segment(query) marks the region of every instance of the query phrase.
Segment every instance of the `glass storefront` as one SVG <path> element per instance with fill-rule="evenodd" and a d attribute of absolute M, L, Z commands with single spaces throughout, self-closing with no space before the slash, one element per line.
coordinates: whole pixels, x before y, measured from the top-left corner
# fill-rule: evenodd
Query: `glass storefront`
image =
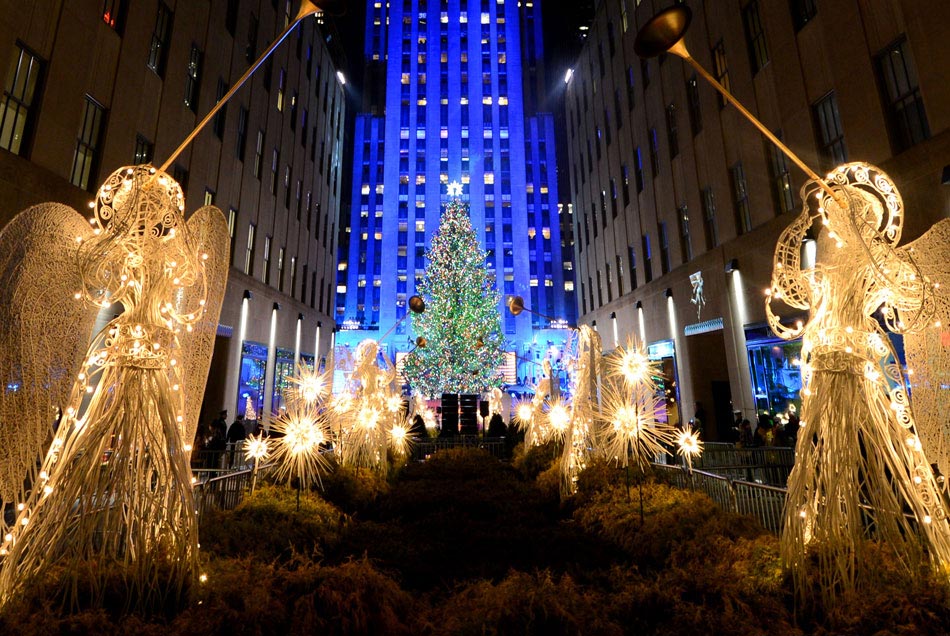
<path fill-rule="evenodd" d="M 290 378 L 295 374 L 294 361 L 294 351 L 277 347 L 276 354 L 274 389 L 272 403 L 272 412 L 277 415 L 286 405 L 286 391 L 290 384 Z M 314 356 L 306 354 L 300 354 L 300 365 L 312 371 L 314 367 Z"/>
<path fill-rule="evenodd" d="M 661 410 L 658 414 L 658 420 L 677 426 L 680 426 L 679 399 L 679 392 L 675 359 L 675 345 L 673 341 L 669 340 L 649 344 L 647 352 L 650 360 L 659 363 L 660 376 L 657 380 L 658 393 L 661 398 Z"/>
<path fill-rule="evenodd" d="M 802 340 L 788 341 L 773 338 L 748 341 L 747 346 L 756 413 L 766 412 L 772 416 L 787 412 L 790 405 L 794 405 L 793 411 L 800 409 L 801 403 L 800 394 L 802 383 L 800 367 Z"/>
<path fill-rule="evenodd" d="M 258 419 L 263 410 L 265 378 L 267 357 L 267 346 L 261 343 L 245 341 L 242 348 L 241 372 L 239 380 L 237 413 L 248 419 Z M 277 414 L 285 405 L 284 396 L 289 383 L 289 379 L 294 373 L 294 351 L 277 347 L 272 404 L 272 413 Z M 315 361 L 314 356 L 309 354 L 300 354 L 300 364 L 312 371 Z"/>
<path fill-rule="evenodd" d="M 249 341 L 244 341 L 242 348 L 241 370 L 239 380 L 237 413 L 247 419 L 258 419 L 263 409 L 265 375 L 267 356 L 267 346 L 263 344 Z"/>
<path fill-rule="evenodd" d="M 802 379 L 800 369 L 802 344 L 801 340 L 786 341 L 775 337 L 767 327 L 746 328 L 747 349 L 756 413 L 760 414 L 765 413 L 773 417 L 792 412 L 800 412 Z M 895 334 L 888 333 L 900 364 L 905 365 L 902 337 Z"/>

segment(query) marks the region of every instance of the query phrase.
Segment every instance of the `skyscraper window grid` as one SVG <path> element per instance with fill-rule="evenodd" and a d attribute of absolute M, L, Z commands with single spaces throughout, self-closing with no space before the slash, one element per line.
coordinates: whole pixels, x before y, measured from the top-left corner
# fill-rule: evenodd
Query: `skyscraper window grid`
<path fill-rule="evenodd" d="M 367 2 L 364 56 L 369 76 L 385 78 L 385 90 L 367 89 L 361 113 L 356 117 L 351 214 L 347 249 L 341 249 L 337 279 L 338 290 L 359 290 L 356 295 L 337 292 L 336 321 L 345 328 L 336 341 L 342 346 L 386 332 L 405 312 L 405 304 L 426 272 L 425 252 L 437 227 L 450 181 L 462 184 L 461 199 L 471 203 L 472 222 L 487 253 L 486 265 L 503 295 L 498 311 L 504 311 L 504 294 L 516 294 L 531 298 L 531 308 L 548 317 L 574 323 L 576 308 L 565 300 L 565 282 L 574 275 L 560 265 L 571 260 L 570 245 L 562 245 L 559 216 L 553 116 L 537 110 L 545 98 L 542 31 L 540 3 L 503 3 L 469 0 L 456 5 L 428 0 L 403 0 L 389 3 Z M 535 339 L 535 330 L 548 328 L 548 318 L 524 318 L 505 325 L 512 350 L 522 353 L 524 344 Z M 409 349 L 411 330 L 402 328 L 384 344 L 391 351 Z M 375 287 L 370 299 L 359 293 L 361 283 Z"/>

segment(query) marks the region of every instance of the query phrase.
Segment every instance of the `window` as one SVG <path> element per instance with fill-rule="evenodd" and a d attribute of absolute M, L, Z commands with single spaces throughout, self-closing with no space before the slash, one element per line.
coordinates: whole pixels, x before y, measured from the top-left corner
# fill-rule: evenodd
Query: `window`
<path fill-rule="evenodd" d="M 683 264 L 693 259 L 689 222 L 687 205 L 681 205 L 676 212 L 679 220 L 681 249 L 683 257 Z"/>
<path fill-rule="evenodd" d="M 618 292 L 618 296 L 622 296 L 624 292 L 623 285 L 623 277 L 622 258 L 619 254 L 616 257 L 617 278 Z"/>
<path fill-rule="evenodd" d="M 676 119 L 676 110 L 675 105 L 669 104 L 666 108 L 666 118 L 670 158 L 671 160 L 678 155 L 678 131 Z"/>
<path fill-rule="evenodd" d="M 253 172 L 254 176 L 259 179 L 261 178 L 262 162 L 263 156 L 264 134 L 263 129 L 259 129 L 257 136 Z"/>
<path fill-rule="evenodd" d="M 277 285 L 278 291 L 283 292 L 284 290 L 284 267 L 285 247 L 281 247 L 278 251 L 277 272 Z"/>
<path fill-rule="evenodd" d="M 622 168 L 622 187 L 623 205 L 626 206 L 628 205 L 630 200 L 629 189 L 629 173 L 627 165 L 623 163 Z"/>
<path fill-rule="evenodd" d="M 814 18 L 817 12 L 816 0 L 790 0 L 790 8 L 794 25 L 796 31 L 800 30 L 810 21 Z"/>
<path fill-rule="evenodd" d="M 172 177 L 180 186 L 183 193 L 187 195 L 187 191 L 189 179 L 189 171 L 181 164 L 176 162 L 172 167 Z"/>
<path fill-rule="evenodd" d="M 929 126 L 919 88 L 915 65 L 906 39 L 902 39 L 884 50 L 877 58 L 891 140 L 896 152 L 900 152 L 930 137 Z"/>
<path fill-rule="evenodd" d="M 687 80 L 686 87 L 687 99 L 689 116 L 691 131 L 693 136 L 698 135 L 702 130 L 702 119 L 700 102 L 698 86 L 696 76 L 694 75 Z"/>
<path fill-rule="evenodd" d="M 90 185 L 97 185 L 94 180 L 96 171 L 98 167 L 101 136 L 105 111 L 104 107 L 86 94 L 83 118 L 80 127 L 70 180 L 72 184 L 84 190 L 89 190 Z"/>
<path fill-rule="evenodd" d="M 813 108 L 818 138 L 818 144 L 823 168 L 830 170 L 835 166 L 847 161 L 847 153 L 834 90 L 814 104 Z"/>
<path fill-rule="evenodd" d="M 659 175 L 660 167 L 658 149 L 658 144 L 657 135 L 655 127 L 650 127 L 649 132 L 650 156 L 654 179 Z"/>
<path fill-rule="evenodd" d="M 278 180 L 279 164 L 280 155 L 279 150 L 275 147 L 272 153 L 271 180 L 270 178 L 270 191 L 272 195 L 277 195 Z"/>
<path fill-rule="evenodd" d="M 187 107 L 194 112 L 197 112 L 198 100 L 200 85 L 200 78 L 202 58 L 202 52 L 194 43 L 191 48 L 186 74 L 186 83 L 184 95 L 184 102 Z"/>
<path fill-rule="evenodd" d="M 650 238 L 648 234 L 642 235 L 642 245 L 644 261 L 644 266 L 645 280 L 648 284 L 652 279 L 652 253 L 651 249 Z"/>
<path fill-rule="evenodd" d="M 736 219 L 736 226 L 739 234 L 743 234 L 751 231 L 752 225 L 751 212 L 748 197 L 747 186 L 742 163 L 738 161 L 730 170 Z"/>
<path fill-rule="evenodd" d="M 239 110 L 239 118 L 237 130 L 236 151 L 236 156 L 239 161 L 243 162 L 245 156 L 247 137 L 247 127 L 249 110 L 242 105 Z"/>
<path fill-rule="evenodd" d="M 216 196 L 216 192 L 212 189 L 206 186 L 204 193 L 203 206 L 209 206 L 214 205 Z"/>
<path fill-rule="evenodd" d="M 706 237 L 707 251 L 718 245 L 718 234 L 714 196 L 712 186 L 708 186 L 702 190 L 702 201 L 705 233 Z"/>
<path fill-rule="evenodd" d="M 270 266 L 270 254 L 272 238 L 271 236 L 265 236 L 263 255 L 262 277 L 261 279 L 265 284 L 269 284 Z"/>
<path fill-rule="evenodd" d="M 170 40 L 172 24 L 172 12 L 165 3 L 160 1 L 158 5 L 158 10 L 155 25 L 151 39 L 147 61 L 147 67 L 153 71 L 161 77 L 164 75 L 165 67 Z"/>
<path fill-rule="evenodd" d="M 762 25 L 757 3 L 757 0 L 752 0 L 742 10 L 742 15 L 751 68 L 753 76 L 769 62 L 769 56 L 764 29 Z"/>
<path fill-rule="evenodd" d="M 213 121 L 213 131 L 215 135 L 219 140 L 223 139 L 226 123 L 227 106 L 225 103 L 216 114 Z M 228 90 L 227 85 L 223 78 L 219 77 L 218 79 L 216 95 L 216 104 L 219 103 Z"/>
<path fill-rule="evenodd" d="M 297 269 L 296 265 L 297 261 L 296 256 L 292 256 L 290 260 L 290 275 L 289 294 L 293 297 L 296 289 Z"/>
<path fill-rule="evenodd" d="M 726 55 L 723 41 L 720 39 L 713 48 L 711 54 L 714 64 L 714 74 L 716 79 L 726 90 L 731 92 Z M 722 108 L 726 105 L 726 101 L 721 94 L 717 92 L 720 108 Z"/>
<path fill-rule="evenodd" d="M 258 18 L 252 14 L 249 20 L 248 37 L 245 48 L 245 58 L 247 63 L 250 64 L 254 62 L 257 56 L 256 51 L 256 42 L 258 33 L 259 23 Z"/>
<path fill-rule="evenodd" d="M 26 154 L 38 111 L 38 95 L 40 91 L 44 62 L 18 42 L 13 57 L 10 73 L 7 77 L 0 107 L 0 147 L 15 154 Z"/>
<path fill-rule="evenodd" d="M 616 219 L 618 212 L 618 194 L 617 190 L 616 181 L 614 178 L 610 178 L 611 198 L 611 207 L 612 217 Z"/>
<path fill-rule="evenodd" d="M 671 271 L 671 257 L 668 238 L 667 225 L 664 221 L 659 224 L 660 247 L 661 253 L 661 268 L 663 275 Z"/>
<path fill-rule="evenodd" d="M 642 160 L 641 152 L 639 147 L 636 147 L 634 152 L 635 158 L 635 177 L 637 193 L 642 193 L 644 186 L 644 180 Z"/>
<path fill-rule="evenodd" d="M 635 247 L 631 245 L 628 248 L 628 253 L 630 272 L 630 276 L 631 290 L 636 289 L 638 284 L 637 277 L 637 262 L 636 258 Z"/>
<path fill-rule="evenodd" d="M 253 275 L 255 240 L 256 226 L 252 222 L 249 226 L 246 250 L 244 268 L 244 273 L 248 275 Z"/>
<path fill-rule="evenodd" d="M 107 25 L 118 33 L 122 34 L 127 9 L 125 0 L 103 0 L 103 6 L 101 15 L 103 20 Z"/>
<path fill-rule="evenodd" d="M 228 213 L 228 230 L 230 242 L 229 249 L 229 254 L 233 262 L 235 255 L 235 251 L 236 229 L 238 213 L 237 209 L 230 207 Z"/>
<path fill-rule="evenodd" d="M 225 20 L 225 27 L 229 34 L 233 37 L 236 31 L 239 6 L 239 0 L 228 0 L 227 2 Z"/>
<path fill-rule="evenodd" d="M 633 67 L 629 66 L 627 68 L 627 81 L 626 86 L 628 110 L 633 110 L 635 106 L 635 95 L 634 91 L 635 81 Z"/>
<path fill-rule="evenodd" d="M 136 138 L 134 154 L 134 165 L 138 165 L 148 163 L 153 159 L 154 147 L 153 143 L 139 133 Z"/>
<path fill-rule="evenodd" d="M 766 153 L 769 159 L 769 166 L 772 184 L 773 196 L 778 213 L 786 213 L 793 209 L 794 204 L 787 159 L 783 152 L 775 145 L 766 141 Z M 781 139 L 781 132 L 776 135 Z"/>

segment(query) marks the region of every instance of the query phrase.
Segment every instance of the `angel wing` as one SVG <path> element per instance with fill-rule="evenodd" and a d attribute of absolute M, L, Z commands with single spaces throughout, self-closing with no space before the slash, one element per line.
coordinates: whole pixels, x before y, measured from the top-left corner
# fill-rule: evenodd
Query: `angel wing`
<path fill-rule="evenodd" d="M 950 478 L 950 219 L 942 219 L 922 236 L 899 250 L 913 258 L 926 280 L 934 285 L 934 315 L 926 327 L 904 335 L 904 347 L 907 364 L 912 373 L 910 378 L 912 406 L 917 429 L 929 461 L 937 464 L 942 474 Z"/>
<path fill-rule="evenodd" d="M 184 442 L 189 443 L 194 439 L 212 357 L 216 332 L 225 293 L 229 262 L 230 239 L 226 220 L 222 212 L 214 206 L 204 206 L 193 213 L 187 222 L 188 231 L 195 241 L 195 247 L 205 266 L 205 289 L 197 285 L 187 289 L 182 302 L 183 306 L 194 306 L 204 293 L 204 312 L 201 320 L 192 326 L 192 331 L 183 331 L 178 335 L 183 367 L 183 385 L 186 391 L 184 419 L 182 433 Z"/>
<path fill-rule="evenodd" d="M 0 280 L 4 281 L 0 294 L 0 498 L 6 503 L 23 500 L 24 492 L 34 480 L 60 410 L 67 401 L 91 336 L 98 309 L 74 297 L 82 287 L 76 252 L 80 242 L 92 236 L 93 229 L 78 212 L 68 206 L 55 203 L 45 203 L 21 211 L 0 233 Z"/>

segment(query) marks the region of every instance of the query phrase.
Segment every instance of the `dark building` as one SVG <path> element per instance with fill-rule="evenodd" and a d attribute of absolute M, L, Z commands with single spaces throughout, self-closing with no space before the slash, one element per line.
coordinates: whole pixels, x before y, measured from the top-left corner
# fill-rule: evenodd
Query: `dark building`
<path fill-rule="evenodd" d="M 245 0 L 78 0 L 5 3 L 0 10 L 0 66 L 5 72 L 0 112 L 0 218 L 5 222 L 22 209 L 37 202 L 60 201 L 83 211 L 103 178 L 121 166 L 150 162 L 159 166 L 294 16 L 297 2 Z M 215 204 L 227 217 L 231 234 L 231 268 L 205 401 L 206 412 L 244 413 L 248 402 L 258 414 L 280 406 L 280 387 L 298 355 L 308 362 L 327 351 L 331 336 L 345 109 L 344 89 L 320 17 L 305 20 L 168 169 L 186 193 L 186 214 L 206 204 Z"/>
<path fill-rule="evenodd" d="M 800 342 L 779 341 L 766 329 L 763 290 L 769 286 L 776 238 L 802 208 L 798 193 L 805 176 L 682 60 L 672 55 L 641 61 L 633 51 L 637 28 L 670 2 L 606 0 L 599 3 L 590 33 L 567 87 L 567 120 L 581 323 L 595 324 L 610 349 L 633 334 L 645 341 L 676 385 L 669 388 L 673 419 L 692 419 L 698 401 L 707 415 L 707 439 L 731 424 L 733 407 L 754 421 L 756 411 L 781 412 L 798 399 Z M 950 159 L 950 92 L 943 77 L 950 61 L 950 4 L 937 0 L 883 0 L 878 2 L 793 0 L 689 3 L 694 17 L 684 40 L 693 57 L 820 175 L 843 161 L 867 161 L 891 174 L 906 203 L 904 241 L 915 238 L 950 211 L 950 191 L 945 187 Z"/>

